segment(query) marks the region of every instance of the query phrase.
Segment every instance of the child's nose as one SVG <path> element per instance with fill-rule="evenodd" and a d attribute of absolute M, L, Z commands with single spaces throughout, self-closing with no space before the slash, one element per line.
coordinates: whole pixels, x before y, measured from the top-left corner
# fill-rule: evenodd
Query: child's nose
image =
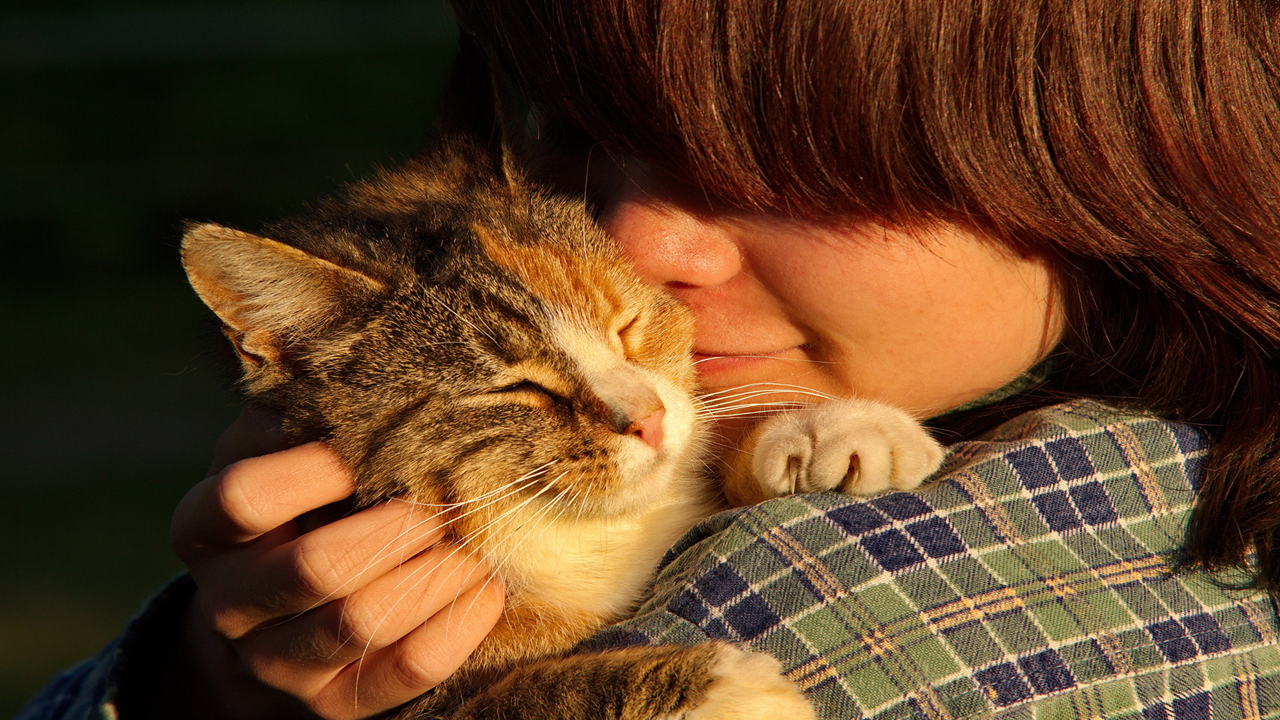
<path fill-rule="evenodd" d="M 619 190 L 607 203 L 602 218 L 605 229 L 614 239 L 622 253 L 632 261 L 640 275 L 649 283 L 674 289 L 713 287 L 726 283 L 741 270 L 742 261 L 738 246 L 727 226 L 715 221 L 713 212 L 694 189 L 684 187 L 641 164 L 629 163 Z"/>

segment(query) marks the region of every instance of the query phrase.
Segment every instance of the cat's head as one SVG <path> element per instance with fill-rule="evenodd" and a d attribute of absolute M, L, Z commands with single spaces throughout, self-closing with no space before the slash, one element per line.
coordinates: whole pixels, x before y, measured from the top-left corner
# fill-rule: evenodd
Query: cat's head
<path fill-rule="evenodd" d="M 573 503 L 579 512 L 617 512 L 644 501 L 649 475 L 684 461 L 697 434 L 691 397 L 695 380 L 688 356 L 693 324 L 680 304 L 639 280 L 579 204 L 553 197 L 514 176 L 492 174 L 474 157 L 485 149 L 454 141 L 396 171 L 387 172 L 258 235 L 209 224 L 192 224 L 183 239 L 183 262 L 194 289 L 219 318 L 241 358 L 245 390 L 252 399 L 284 415 L 288 427 L 303 438 L 328 438 L 355 470 L 365 502 L 407 492 L 423 502 L 450 503 L 511 493 L 512 501 L 535 496 Z"/>

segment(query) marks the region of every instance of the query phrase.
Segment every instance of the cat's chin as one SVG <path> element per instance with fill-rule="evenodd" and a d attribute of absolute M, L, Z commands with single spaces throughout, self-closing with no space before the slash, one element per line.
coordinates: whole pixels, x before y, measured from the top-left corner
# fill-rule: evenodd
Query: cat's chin
<path fill-rule="evenodd" d="M 496 534 L 488 539 L 482 551 L 495 567 L 501 567 L 506 584 L 516 595 L 537 598 L 538 603 L 573 612 L 591 612 L 609 616 L 626 612 L 659 559 L 682 534 L 716 509 L 716 502 L 705 479 L 675 472 L 673 464 L 664 477 L 653 477 L 633 485 L 644 492 L 620 492 L 566 511 L 546 513 L 525 524 L 517 535 Z"/>
<path fill-rule="evenodd" d="M 596 501 L 596 514 L 603 518 L 629 517 L 647 513 L 656 507 L 687 504 L 690 497 L 699 497 L 699 486 L 707 484 L 702 479 L 690 476 L 684 463 L 674 459 L 659 460 L 650 471 L 614 488 Z"/>

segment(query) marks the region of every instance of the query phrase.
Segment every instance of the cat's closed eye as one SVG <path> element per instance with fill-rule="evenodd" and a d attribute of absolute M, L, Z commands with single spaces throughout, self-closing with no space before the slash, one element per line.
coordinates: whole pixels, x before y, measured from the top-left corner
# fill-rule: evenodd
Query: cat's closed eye
<path fill-rule="evenodd" d="M 615 343 L 614 351 L 626 359 L 633 361 L 636 357 L 643 339 L 641 331 L 641 317 L 637 314 L 626 321 L 616 330 L 613 336 Z"/>
<path fill-rule="evenodd" d="M 510 395 L 521 401 L 525 401 L 536 406 L 548 409 L 555 407 L 568 407 L 572 404 L 568 397 L 532 380 L 524 379 L 495 388 L 490 394 Z"/>

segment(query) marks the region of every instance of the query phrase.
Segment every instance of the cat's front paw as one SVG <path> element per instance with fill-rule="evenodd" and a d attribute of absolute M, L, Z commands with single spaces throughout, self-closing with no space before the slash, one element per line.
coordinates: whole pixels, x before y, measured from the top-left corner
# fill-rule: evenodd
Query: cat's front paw
<path fill-rule="evenodd" d="M 917 421 L 902 410 L 874 401 L 841 399 L 773 416 L 760 427 L 752 461 L 755 478 L 767 495 L 775 497 L 795 493 L 837 489 L 851 494 L 868 495 L 890 489 L 912 490 L 939 467 L 945 451 Z"/>
<path fill-rule="evenodd" d="M 716 658 L 710 670 L 713 678 L 703 702 L 682 716 L 686 720 L 811 720 L 816 717 L 814 710 L 798 687 L 782 676 L 780 664 L 770 655 L 750 652 L 728 645 L 722 645 L 718 650 Z"/>

